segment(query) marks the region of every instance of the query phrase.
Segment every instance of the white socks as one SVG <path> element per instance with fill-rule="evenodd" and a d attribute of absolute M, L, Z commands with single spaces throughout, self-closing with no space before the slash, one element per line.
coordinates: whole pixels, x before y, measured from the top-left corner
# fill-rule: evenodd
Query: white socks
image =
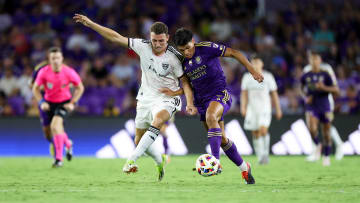
<path fill-rule="evenodd" d="M 264 146 L 263 137 L 263 136 L 261 136 L 258 138 L 253 137 L 253 142 L 255 153 L 258 159 L 258 161 L 260 161 L 262 156 L 263 156 L 264 151 L 263 153 Z"/>
<path fill-rule="evenodd" d="M 248 169 L 247 165 L 245 161 L 244 160 L 240 166 L 237 167 L 239 167 L 241 171 L 247 171 Z"/>
<path fill-rule="evenodd" d="M 330 135 L 336 146 L 341 146 L 339 145 L 343 144 L 343 141 L 342 141 L 338 132 L 336 128 L 332 125 L 330 129 Z"/>
<path fill-rule="evenodd" d="M 264 138 L 264 154 L 265 156 L 269 156 L 270 150 L 270 137 L 269 133 L 267 133 Z"/>
<path fill-rule="evenodd" d="M 162 157 L 160 151 L 156 148 L 154 144 L 151 144 L 146 151 L 146 153 L 154 159 L 157 165 L 160 165 L 162 162 Z"/>
<path fill-rule="evenodd" d="M 136 148 L 128 160 L 131 160 L 136 161 L 139 157 L 143 155 L 144 153 L 153 143 L 157 137 L 159 133 L 160 130 L 152 126 L 149 127 L 149 128 L 142 137 Z M 152 155 L 153 150 L 150 150 L 149 155 L 153 156 Z"/>

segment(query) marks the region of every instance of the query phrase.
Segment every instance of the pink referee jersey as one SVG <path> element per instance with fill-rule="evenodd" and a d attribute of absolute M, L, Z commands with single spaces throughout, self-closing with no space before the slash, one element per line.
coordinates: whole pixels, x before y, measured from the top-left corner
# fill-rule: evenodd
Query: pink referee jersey
<path fill-rule="evenodd" d="M 45 91 L 45 97 L 44 95 L 45 100 L 51 102 L 56 103 L 60 103 L 65 101 L 71 99 L 72 96 L 70 90 L 69 84 L 72 83 L 75 87 L 81 83 L 81 79 L 75 70 L 63 64 L 60 72 L 54 72 L 50 66 L 51 65 L 47 65 L 39 71 L 38 75 L 35 82 L 39 86 L 44 85 Z"/>

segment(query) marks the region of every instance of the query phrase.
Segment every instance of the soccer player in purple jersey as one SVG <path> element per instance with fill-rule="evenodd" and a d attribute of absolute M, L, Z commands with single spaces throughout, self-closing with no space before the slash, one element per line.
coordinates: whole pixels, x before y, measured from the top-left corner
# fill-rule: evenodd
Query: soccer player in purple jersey
<path fill-rule="evenodd" d="M 330 131 L 331 123 L 334 117 L 332 112 L 330 103 L 329 98 L 329 94 L 336 94 L 340 91 L 338 87 L 333 81 L 330 74 L 320 68 L 321 61 L 321 57 L 319 53 L 315 52 L 311 52 L 309 58 L 310 56 L 310 63 L 312 67 L 311 71 L 308 72 L 302 75 L 301 80 L 302 88 L 305 95 L 305 104 L 307 117 L 308 122 L 307 123 L 313 140 L 315 144 L 319 146 L 318 130 L 319 122 L 321 123 L 321 127 L 323 138 L 323 143 L 324 147 L 323 152 L 324 155 L 323 160 L 323 166 L 330 166 L 330 160 L 331 142 Z M 318 146 L 318 150 L 322 149 Z"/>
<path fill-rule="evenodd" d="M 195 43 L 192 32 L 183 28 L 181 28 L 176 31 L 174 38 L 175 45 L 185 58 L 182 65 L 185 73 L 190 81 L 194 92 L 194 103 L 200 115 L 200 119 L 208 132 L 208 139 L 212 153 L 219 160 L 220 146 L 225 153 L 240 169 L 247 184 L 254 184 L 255 180 L 251 173 L 250 164 L 243 161 L 234 143 L 225 136 L 223 115 L 229 110 L 232 100 L 228 90 L 225 77 L 221 66 L 218 57 L 232 57 L 244 65 L 258 82 L 263 82 L 263 75 L 251 65 L 245 56 L 238 51 L 225 46 L 210 42 L 205 42 Z"/>
<path fill-rule="evenodd" d="M 42 128 L 45 138 L 49 141 L 50 145 L 50 154 L 53 155 L 54 155 L 54 150 L 52 142 L 52 138 L 50 126 L 50 121 L 51 120 L 47 119 L 47 113 L 40 108 L 40 105 L 38 105 L 40 119 L 42 126 Z M 31 88 L 32 88 L 33 85 L 40 70 L 48 65 L 48 61 L 44 61 L 35 66 L 30 84 Z M 44 94 L 43 91 L 42 94 Z"/>

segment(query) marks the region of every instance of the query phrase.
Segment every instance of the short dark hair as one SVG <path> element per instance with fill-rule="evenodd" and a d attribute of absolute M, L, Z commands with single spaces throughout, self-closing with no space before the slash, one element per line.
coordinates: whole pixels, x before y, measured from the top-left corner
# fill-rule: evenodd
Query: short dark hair
<path fill-rule="evenodd" d="M 167 25 L 161 22 L 156 22 L 154 23 L 153 23 L 150 29 L 150 31 L 155 33 L 157 35 L 162 34 L 166 34 L 167 36 L 168 32 L 168 28 Z"/>
<path fill-rule="evenodd" d="M 309 50 L 308 51 L 308 56 L 315 55 L 313 56 L 317 55 L 321 57 L 322 57 L 321 53 L 317 50 L 315 49 L 311 49 Z"/>
<path fill-rule="evenodd" d="M 174 42 L 176 46 L 183 46 L 185 45 L 192 40 L 193 36 L 193 34 L 190 30 L 183 28 L 179 28 L 175 33 L 174 38 Z"/>
<path fill-rule="evenodd" d="M 47 54 L 58 52 L 60 52 L 61 54 L 62 51 L 60 47 L 54 46 L 55 47 L 51 47 L 47 50 Z"/>

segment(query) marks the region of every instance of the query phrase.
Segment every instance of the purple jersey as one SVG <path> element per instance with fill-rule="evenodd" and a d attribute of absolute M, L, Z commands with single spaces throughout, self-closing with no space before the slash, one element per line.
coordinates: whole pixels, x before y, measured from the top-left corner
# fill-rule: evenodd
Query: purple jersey
<path fill-rule="evenodd" d="M 210 99 L 219 92 L 220 92 L 226 89 L 226 80 L 221 66 L 218 57 L 223 56 L 227 48 L 223 45 L 219 45 L 211 42 L 202 42 L 195 44 L 195 52 L 192 58 L 185 58 L 183 64 L 184 72 L 188 77 L 192 85 L 194 92 L 195 103 L 203 103 Z"/>
<path fill-rule="evenodd" d="M 328 72 L 324 71 L 317 72 L 317 73 L 311 71 L 302 75 L 301 80 L 301 84 L 303 85 L 305 94 L 308 96 L 312 96 L 312 103 L 306 106 L 307 110 L 315 110 L 315 109 L 320 112 L 330 112 L 331 110 L 329 98 L 329 93 L 324 91 L 317 90 L 314 85 L 319 82 L 323 82 L 326 86 L 331 86 L 333 85 L 333 81 L 330 76 Z"/>

